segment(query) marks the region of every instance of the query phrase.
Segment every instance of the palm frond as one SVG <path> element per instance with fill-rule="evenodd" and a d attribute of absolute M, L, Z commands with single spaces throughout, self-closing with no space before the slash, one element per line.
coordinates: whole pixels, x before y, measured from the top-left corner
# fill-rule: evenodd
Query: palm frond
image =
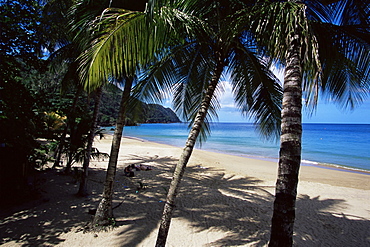
<path fill-rule="evenodd" d="M 143 52 L 148 46 L 148 36 L 147 27 L 144 14 L 140 12 L 136 12 L 120 10 L 117 10 L 111 13 L 106 13 L 101 19 L 99 23 L 94 30 L 97 37 L 93 42 L 92 46 L 88 49 L 80 56 L 82 80 L 85 81 L 85 88 L 89 90 L 93 89 L 106 82 L 110 76 L 118 78 L 124 75 L 134 75 L 140 62 L 145 63 L 146 55 L 150 53 Z M 140 32 L 140 40 L 138 37 Z"/>
<path fill-rule="evenodd" d="M 178 66 L 174 57 L 179 52 L 185 47 L 181 45 L 179 46 L 173 47 L 167 52 L 164 51 L 156 56 L 156 60 L 144 67 L 140 73 L 139 82 L 133 89 L 133 95 L 142 101 L 149 103 L 161 103 L 165 97 L 170 97 L 170 93 L 172 87 L 176 81 L 180 80 L 179 75 L 180 75 Z"/>
<path fill-rule="evenodd" d="M 240 45 L 235 51 L 230 58 L 229 70 L 233 72 L 231 75 L 231 82 L 233 87 L 233 91 L 236 104 L 243 114 L 255 119 L 255 123 L 257 128 L 263 137 L 277 139 L 280 134 L 281 113 L 282 90 L 280 82 L 269 69 L 267 58 L 264 59 L 257 56 L 255 52 L 247 49 Z"/>
<path fill-rule="evenodd" d="M 323 4 L 319 1 L 304 1 L 304 3 L 273 1 L 262 2 L 252 8 L 248 8 L 235 14 L 237 21 L 236 28 L 244 28 L 248 30 L 253 30 L 253 36 L 257 42 L 263 54 L 279 61 L 284 65 L 286 52 L 288 47 L 287 37 L 295 32 L 295 27 L 299 25 L 301 34 L 303 79 L 303 88 L 306 98 L 307 105 L 314 109 L 319 97 L 319 93 L 323 93 L 330 99 L 338 102 L 344 107 L 352 108 L 358 104 L 368 95 L 369 87 L 369 33 L 370 27 L 369 22 L 370 6 L 363 1 L 343 0 L 328 4 Z"/>
<path fill-rule="evenodd" d="M 173 62 L 177 68 L 175 72 L 177 73 L 178 79 L 175 83 L 173 89 L 174 100 L 173 101 L 175 111 L 180 115 L 183 120 L 188 121 L 190 120 L 190 116 L 195 112 L 194 108 L 196 104 L 200 105 L 201 100 L 208 82 L 210 81 L 211 75 L 210 68 L 212 65 L 212 61 L 206 56 L 210 52 L 203 49 L 205 48 L 194 43 L 194 45 L 186 47 L 177 53 L 173 58 Z"/>
<path fill-rule="evenodd" d="M 352 109 L 362 102 L 368 95 L 370 84 L 369 76 L 370 56 L 370 36 L 369 32 L 370 28 L 369 10 L 369 6 L 360 1 L 355 1 L 348 0 L 346 1 L 339 1 L 336 3 L 328 6 L 330 12 L 330 23 L 315 22 L 311 22 L 310 25 L 317 38 L 319 46 L 319 55 L 322 66 L 321 82 L 320 86 L 324 96 L 330 100 L 339 104 L 344 108 L 348 108 Z"/>
<path fill-rule="evenodd" d="M 204 46 L 198 43 L 199 44 L 190 45 L 181 51 L 175 58 L 175 64 L 177 64 L 177 71 L 179 78 L 173 86 L 173 103 L 175 111 L 184 121 L 189 122 L 189 127 L 191 126 L 201 106 L 201 103 L 204 97 L 215 67 L 215 62 L 213 58 L 212 51 L 209 46 Z M 217 109 L 219 109 L 219 104 L 216 97 L 213 97 L 202 129 L 199 138 L 200 142 L 205 141 L 207 136 L 210 134 L 210 127 L 208 123 L 213 118 L 217 118 Z"/>

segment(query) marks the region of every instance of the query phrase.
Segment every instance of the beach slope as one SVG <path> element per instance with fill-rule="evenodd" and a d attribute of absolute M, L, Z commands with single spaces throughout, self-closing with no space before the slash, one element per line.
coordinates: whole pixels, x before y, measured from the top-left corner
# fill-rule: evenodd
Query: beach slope
<path fill-rule="evenodd" d="M 116 218 L 116 227 L 107 231 L 94 233 L 83 231 L 85 224 L 93 217 L 87 213 L 98 205 L 103 188 L 107 161 L 92 161 L 88 186 L 91 194 L 87 199 L 74 196 L 79 187 L 75 177 L 62 175 L 59 171 L 51 171 L 40 174 L 37 178 L 42 184 L 42 198 L 38 201 L 5 210 L 1 213 L 0 236 L 0 244 L 6 246 L 154 246 L 160 218 L 173 170 L 182 150 L 177 147 L 124 137 L 122 142 L 115 184 L 114 205 L 120 205 L 113 211 Z M 276 162 L 252 159 L 199 150 L 195 150 L 191 158 L 182 182 L 169 234 L 168 246 L 264 246 L 268 243 L 277 167 Z M 296 246 L 370 246 L 370 175 L 313 166 L 301 166 L 298 192 L 294 241 Z M 135 176 L 131 178 L 124 176 L 124 168 L 132 164 L 149 166 L 153 169 L 146 171 L 134 171 Z M 110 153 L 111 135 L 94 143 L 99 151 Z"/>

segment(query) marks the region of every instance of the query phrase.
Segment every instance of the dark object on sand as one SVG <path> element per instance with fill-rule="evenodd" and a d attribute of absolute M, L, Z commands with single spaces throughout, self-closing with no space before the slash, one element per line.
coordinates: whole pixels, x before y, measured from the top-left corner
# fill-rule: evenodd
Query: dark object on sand
<path fill-rule="evenodd" d="M 139 165 L 132 164 L 131 167 L 137 171 L 145 171 L 152 170 L 152 167 L 151 166 L 139 164 Z"/>
<path fill-rule="evenodd" d="M 129 166 L 125 167 L 124 171 L 124 175 L 128 177 L 134 177 L 134 171 L 133 173 L 132 168 L 130 164 Z"/>
<path fill-rule="evenodd" d="M 145 171 L 152 170 L 152 168 L 151 166 L 139 164 L 139 165 L 132 164 L 130 165 L 126 167 L 125 167 L 124 171 L 124 175 L 128 177 L 134 177 L 135 175 L 133 171 L 133 170 L 140 171 Z"/>

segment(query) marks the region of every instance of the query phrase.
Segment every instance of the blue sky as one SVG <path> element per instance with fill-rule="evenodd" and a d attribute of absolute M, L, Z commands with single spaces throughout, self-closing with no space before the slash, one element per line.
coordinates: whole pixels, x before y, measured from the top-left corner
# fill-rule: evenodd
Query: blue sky
<path fill-rule="evenodd" d="M 370 97 L 365 102 L 353 110 L 354 111 L 340 109 L 340 106 L 332 103 L 323 102 L 319 103 L 316 110 L 310 115 L 308 110 L 306 109 L 303 110 L 303 122 L 306 123 L 363 123 L 370 124 Z M 241 116 L 240 112 L 235 107 L 230 85 L 224 83 L 225 91 L 221 98 L 221 108 L 219 112 L 219 122 L 244 122 L 249 120 L 242 116 Z"/>
<path fill-rule="evenodd" d="M 303 123 L 355 123 L 370 124 L 370 100 L 368 100 L 352 111 L 346 110 L 342 110 L 337 106 L 333 104 L 325 103 L 319 103 L 317 108 L 315 112 L 311 115 L 308 114 L 307 110 L 303 110 Z M 228 107 L 223 106 L 218 113 L 220 122 L 245 122 L 249 120 L 242 116 L 241 116 L 240 112 L 234 107 L 226 106 Z"/>
<path fill-rule="evenodd" d="M 333 103 L 323 102 L 319 102 L 316 110 L 310 115 L 307 109 L 303 109 L 303 123 L 349 123 L 366 124 L 370 124 L 370 97 L 359 106 L 352 111 L 350 110 L 344 110 L 340 108 L 340 106 Z M 223 82 L 224 84 L 224 92 L 220 98 L 221 108 L 218 112 L 219 122 L 254 122 L 242 116 L 240 112 L 235 106 L 233 96 L 231 90 L 231 86 L 227 82 Z M 171 105 L 170 100 L 166 100 L 165 106 L 170 107 Z"/>

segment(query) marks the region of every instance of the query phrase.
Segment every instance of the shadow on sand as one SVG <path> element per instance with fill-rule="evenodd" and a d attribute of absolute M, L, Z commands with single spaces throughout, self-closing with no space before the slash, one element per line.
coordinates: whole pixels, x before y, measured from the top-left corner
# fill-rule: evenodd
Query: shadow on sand
<path fill-rule="evenodd" d="M 188 167 L 181 185 L 180 193 L 177 199 L 174 218 L 185 218 L 198 233 L 207 230 L 226 232 L 224 237 L 207 245 L 209 246 L 264 246 L 268 243 L 273 200 L 272 187 L 265 187 L 260 185 L 261 181 L 256 178 L 226 175 L 224 171 L 213 168 L 206 168 L 199 165 Z M 89 185 L 91 190 L 91 195 L 86 198 L 79 198 L 74 195 L 77 191 L 78 187 L 71 177 L 62 175 L 55 171 L 51 171 L 42 175 L 46 181 L 44 185 L 45 194 L 44 199 L 33 205 L 28 204 L 3 211 L 0 216 L 0 245 L 13 240 L 21 246 L 35 246 L 56 245 L 65 241 L 60 235 L 72 231 L 82 231 L 84 227 L 91 219 L 91 215 L 86 214 L 88 210 L 98 205 L 105 175 L 105 169 L 91 169 Z M 116 246 L 137 246 L 153 232 L 157 230 L 163 207 L 165 198 L 176 159 L 169 157 L 160 157 L 156 156 L 140 157 L 132 155 L 125 157 L 124 164 L 146 164 L 153 165 L 153 171 L 136 171 L 134 179 L 123 176 L 124 165 L 117 170 L 114 199 L 114 205 L 124 201 L 114 212 L 116 218 L 118 239 Z M 296 246 L 327 246 L 331 245 L 340 246 L 361 246 L 370 245 L 368 237 L 370 226 L 370 220 L 352 217 L 348 215 L 329 213 L 331 207 L 345 206 L 345 201 L 333 199 L 322 200 L 303 195 L 297 199 L 297 212 L 294 241 Z"/>

